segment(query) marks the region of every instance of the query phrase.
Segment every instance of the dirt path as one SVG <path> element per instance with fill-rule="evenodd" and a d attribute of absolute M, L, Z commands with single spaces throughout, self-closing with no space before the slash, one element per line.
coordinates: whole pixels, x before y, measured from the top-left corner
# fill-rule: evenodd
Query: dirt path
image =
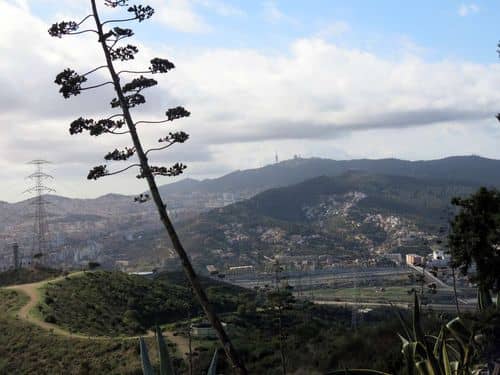
<path fill-rule="evenodd" d="M 62 276 L 54 279 L 28 284 L 10 286 L 5 288 L 23 293 L 29 297 L 28 303 L 21 308 L 18 313 L 19 318 L 27 321 L 43 329 L 62 336 L 74 338 L 96 340 L 137 339 L 141 336 L 119 336 L 115 337 L 105 336 L 94 336 L 72 333 L 56 325 L 43 321 L 40 317 L 33 313 L 33 311 L 39 303 L 42 297 L 40 289 L 44 287 L 46 284 L 60 281 L 67 277 L 76 277 L 81 276 L 84 272 L 76 272 L 66 276 Z M 149 331 L 146 337 L 154 336 L 153 332 Z"/>
<path fill-rule="evenodd" d="M 176 346 L 183 358 L 188 358 L 189 350 L 189 341 L 186 337 L 179 335 L 174 336 L 173 332 L 169 331 L 165 331 L 164 333 L 163 331 L 164 336 L 171 342 L 175 344 Z"/>

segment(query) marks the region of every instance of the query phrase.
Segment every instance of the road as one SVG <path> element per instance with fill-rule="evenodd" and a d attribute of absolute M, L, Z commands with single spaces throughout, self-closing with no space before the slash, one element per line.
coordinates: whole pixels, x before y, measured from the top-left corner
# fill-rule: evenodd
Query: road
<path fill-rule="evenodd" d="M 343 306 L 347 307 L 353 306 L 357 306 L 361 308 L 366 307 L 389 307 L 393 306 L 406 309 L 413 309 L 413 303 L 399 303 L 379 302 L 362 302 L 342 301 L 320 300 L 313 300 L 312 302 L 316 304 L 327 305 Z M 456 306 L 452 304 L 428 304 L 424 305 L 420 305 L 422 310 L 431 310 L 435 311 L 448 312 L 452 313 L 456 311 Z M 475 305 L 460 305 L 460 311 L 468 311 L 472 312 L 477 310 Z"/>
<path fill-rule="evenodd" d="M 325 271 L 319 271 L 307 273 L 301 272 L 284 272 L 281 276 L 282 279 L 286 280 L 289 285 L 296 286 L 306 286 L 328 284 L 335 282 L 359 279 L 363 280 L 372 279 L 398 277 L 404 277 L 411 272 L 406 268 L 365 268 L 367 269 L 346 270 L 344 273 L 337 270 L 324 272 Z M 274 275 L 266 274 L 267 275 L 227 276 L 224 281 L 247 288 L 261 287 L 267 285 L 273 285 L 274 281 Z"/>

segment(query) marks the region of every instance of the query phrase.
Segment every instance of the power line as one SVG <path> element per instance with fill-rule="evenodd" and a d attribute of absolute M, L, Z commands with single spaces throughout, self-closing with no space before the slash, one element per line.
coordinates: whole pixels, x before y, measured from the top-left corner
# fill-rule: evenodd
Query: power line
<path fill-rule="evenodd" d="M 31 255 L 31 261 L 43 263 L 44 261 L 43 257 L 48 255 L 50 248 L 49 227 L 48 227 L 46 206 L 50 203 L 45 199 L 44 195 L 55 191 L 55 190 L 45 185 L 44 182 L 53 178 L 54 177 L 43 172 L 43 165 L 51 163 L 49 161 L 37 159 L 27 162 L 35 167 L 35 172 L 26 177 L 33 181 L 33 185 L 24 192 L 34 194 L 34 199 L 29 203 L 34 206 L 34 222 L 33 241 Z"/>

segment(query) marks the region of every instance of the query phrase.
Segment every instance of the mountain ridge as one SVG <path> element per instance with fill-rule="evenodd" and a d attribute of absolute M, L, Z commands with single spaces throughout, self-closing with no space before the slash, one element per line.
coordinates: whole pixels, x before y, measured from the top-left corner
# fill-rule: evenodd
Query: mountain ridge
<path fill-rule="evenodd" d="M 270 188 L 291 185 L 318 176 L 339 175 L 350 170 L 360 170 L 375 174 L 397 175 L 420 178 L 430 178 L 447 179 L 451 181 L 463 183 L 470 182 L 491 186 L 500 186 L 500 160 L 471 155 L 472 156 L 452 156 L 439 159 L 411 161 L 393 158 L 377 159 L 366 159 L 338 160 L 319 158 L 298 158 L 286 160 L 276 164 L 272 164 L 259 168 L 243 170 L 237 170 L 217 178 L 200 180 L 189 179 L 189 183 L 184 180 L 160 186 L 160 192 L 165 195 L 180 192 L 187 185 L 195 191 L 209 193 L 222 192 L 234 192 L 251 189 L 266 190 Z"/>

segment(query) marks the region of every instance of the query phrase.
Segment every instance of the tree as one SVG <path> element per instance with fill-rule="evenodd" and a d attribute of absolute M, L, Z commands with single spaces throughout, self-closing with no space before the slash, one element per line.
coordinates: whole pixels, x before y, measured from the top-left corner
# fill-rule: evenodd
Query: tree
<path fill-rule="evenodd" d="M 88 264 L 88 269 L 90 270 L 94 270 L 100 267 L 101 265 L 100 263 L 93 261 L 89 261 Z"/>
<path fill-rule="evenodd" d="M 489 294 L 491 290 L 497 293 L 500 289 L 500 192 L 495 189 L 490 190 L 482 187 L 474 194 L 467 198 L 454 198 L 451 203 L 461 209 L 451 224 L 451 232 L 448 239 L 450 253 L 452 258 L 452 267 L 459 269 L 463 275 L 467 275 L 471 266 L 475 263 L 476 273 L 471 277 L 479 286 L 479 295 L 489 300 Z"/>
<path fill-rule="evenodd" d="M 152 17 L 154 13 L 153 7 L 142 5 L 129 5 L 127 0 L 104 0 L 104 4 L 111 8 L 125 8 L 131 16 L 121 19 L 113 19 L 101 21 L 95 0 L 90 0 L 92 12 L 79 21 L 63 21 L 52 25 L 48 31 L 51 36 L 58 37 L 88 33 L 96 35 L 105 57 L 105 64 L 94 68 L 83 74 L 79 74 L 69 67 L 56 76 L 55 83 L 60 86 L 59 91 L 65 99 L 81 94 L 84 91 L 110 85 L 114 88 L 116 95 L 110 102 L 111 107 L 117 109 L 117 113 L 103 119 L 97 120 L 80 117 L 70 124 L 69 132 L 73 135 L 86 132 L 93 136 L 109 134 L 130 134 L 132 145 L 121 150 L 116 149 L 103 156 L 106 161 L 126 161 L 132 158 L 138 159 L 138 163 L 134 163 L 115 171 L 109 171 L 106 165 L 98 165 L 91 169 L 87 178 L 93 180 L 120 173 L 135 167 L 140 168 L 137 177 L 146 180 L 151 194 L 142 194 L 135 199 L 139 204 L 152 198 L 155 204 L 162 223 L 181 261 L 184 270 L 207 317 L 217 334 L 230 361 L 240 374 L 247 373 L 244 365 L 226 333 L 218 317 L 209 302 L 205 292 L 167 212 L 166 206 L 158 190 L 155 177 L 160 176 L 177 176 L 185 170 L 186 166 L 180 162 L 168 167 L 150 165 L 148 159 L 150 153 L 159 151 L 187 141 L 189 137 L 185 132 L 171 132 L 159 138 L 160 145 L 146 150 L 138 133 L 138 126 L 145 124 L 154 124 L 170 122 L 191 115 L 186 109 L 180 106 L 169 109 L 165 113 L 166 119 L 158 121 L 134 121 L 130 109 L 138 107 L 146 102 L 143 90 L 157 85 L 158 81 L 148 76 L 170 72 L 176 66 L 167 59 L 155 57 L 151 60 L 149 68 L 142 71 L 118 70 L 114 67 L 116 61 L 126 62 L 132 60 L 139 50 L 136 46 L 129 44 L 124 45 L 122 41 L 135 35 L 132 29 L 113 26 L 119 23 L 135 21 L 142 22 Z M 111 80 L 95 85 L 85 86 L 89 76 L 102 69 L 107 70 Z M 121 86 L 121 77 L 130 74 L 140 75 Z M 95 23 L 95 28 L 81 29 L 92 18 Z"/>

